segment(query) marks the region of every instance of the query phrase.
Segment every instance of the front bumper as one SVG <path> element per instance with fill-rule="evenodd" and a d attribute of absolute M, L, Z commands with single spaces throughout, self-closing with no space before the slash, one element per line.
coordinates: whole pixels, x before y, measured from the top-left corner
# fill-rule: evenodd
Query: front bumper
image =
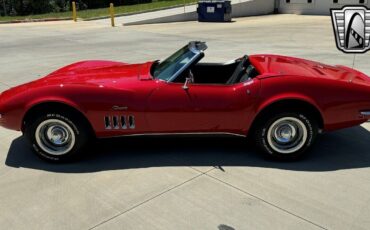
<path fill-rule="evenodd" d="M 0 126 L 3 126 L 5 121 L 4 115 L 0 113 Z"/>

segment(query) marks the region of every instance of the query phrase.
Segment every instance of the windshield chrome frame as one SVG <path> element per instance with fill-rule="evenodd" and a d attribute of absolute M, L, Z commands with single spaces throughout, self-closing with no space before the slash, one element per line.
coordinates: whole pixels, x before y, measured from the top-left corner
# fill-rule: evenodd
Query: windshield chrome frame
<path fill-rule="evenodd" d="M 202 52 L 195 53 L 195 56 L 189 60 L 189 62 L 187 63 L 182 67 L 171 77 L 167 80 L 167 82 L 171 82 L 177 78 L 180 74 L 194 62 L 194 60 L 198 58 Z"/>
<path fill-rule="evenodd" d="M 205 43 L 203 42 L 190 42 L 188 45 L 189 50 L 193 53 L 195 54 L 189 61 L 188 63 L 187 63 L 182 67 L 172 76 L 165 82 L 167 82 L 169 83 L 173 81 L 186 69 L 200 56 L 207 47 Z"/>

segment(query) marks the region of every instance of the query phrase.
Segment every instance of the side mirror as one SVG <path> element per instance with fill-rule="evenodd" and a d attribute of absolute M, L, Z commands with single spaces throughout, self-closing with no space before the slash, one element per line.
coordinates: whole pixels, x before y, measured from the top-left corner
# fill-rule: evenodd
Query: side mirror
<path fill-rule="evenodd" d="M 184 85 L 181 87 L 185 90 L 188 90 L 189 88 L 189 86 L 188 86 L 191 81 L 191 78 L 186 78 Z"/>

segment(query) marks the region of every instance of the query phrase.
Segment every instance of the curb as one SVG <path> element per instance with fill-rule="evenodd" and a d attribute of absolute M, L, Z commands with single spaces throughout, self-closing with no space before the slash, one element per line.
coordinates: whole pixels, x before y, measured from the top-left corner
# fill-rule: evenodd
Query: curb
<path fill-rule="evenodd" d="M 165 7 L 148 10 L 138 12 L 126 13 L 115 14 L 115 17 L 119 17 L 126 16 L 136 15 L 140 14 L 153 12 L 163 10 L 171 9 L 181 7 L 185 6 L 181 4 L 180 5 L 176 5 L 168 7 Z M 83 19 L 83 21 L 91 21 L 103 19 L 108 19 L 111 17 L 109 16 L 103 16 L 99 17 L 95 17 L 86 19 Z M 186 6 L 190 6 L 196 4 L 198 3 L 196 3 L 192 4 L 189 4 L 185 5 L 186 8 Z"/>
<path fill-rule="evenodd" d="M 0 21 L 0 24 L 8 24 L 19 23 L 23 23 L 40 22 L 44 22 L 57 21 L 61 21 L 72 20 L 72 17 L 65 17 L 63 18 L 53 18 L 37 19 L 24 19 L 18 20 L 4 21 Z"/>
<path fill-rule="evenodd" d="M 63 18 L 54 18 L 34 19 L 24 19 L 16 20 L 4 21 L 0 21 L 0 24 L 4 24 L 21 23 L 40 22 L 60 21 L 71 20 L 72 20 L 72 17 L 65 17 Z M 115 14 L 115 17 L 129 16 L 134 15 L 153 12 L 163 10 L 171 9 L 181 7 L 185 6 L 184 5 L 178 4 L 180 5 L 177 5 L 166 7 L 159 8 L 148 10 L 141 11 L 139 12 L 125 13 Z M 108 19 L 111 17 L 109 15 L 105 16 L 104 16 L 89 18 L 86 19 L 78 18 L 78 20 L 85 21 L 91 21 L 103 19 Z M 195 1 L 194 3 L 185 5 L 186 6 L 184 7 L 189 6 L 197 4 Z"/>

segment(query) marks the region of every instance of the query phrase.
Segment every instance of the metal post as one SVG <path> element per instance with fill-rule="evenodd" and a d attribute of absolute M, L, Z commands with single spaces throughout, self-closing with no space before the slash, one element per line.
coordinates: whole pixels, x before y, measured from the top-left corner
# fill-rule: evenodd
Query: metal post
<path fill-rule="evenodd" d="M 72 1 L 72 15 L 73 21 L 75 21 L 76 23 L 77 19 L 76 4 L 75 2 L 76 1 Z"/>
<path fill-rule="evenodd" d="M 274 3 L 274 14 L 277 14 L 279 11 L 280 4 L 280 0 L 275 0 Z"/>
<path fill-rule="evenodd" d="M 111 26 L 114 27 L 115 27 L 114 14 L 114 4 L 112 3 L 110 3 L 110 7 L 109 11 L 110 11 L 111 22 Z"/>
<path fill-rule="evenodd" d="M 7 16 L 6 9 L 5 0 L 2 1 L 3 3 L 4 16 Z"/>

